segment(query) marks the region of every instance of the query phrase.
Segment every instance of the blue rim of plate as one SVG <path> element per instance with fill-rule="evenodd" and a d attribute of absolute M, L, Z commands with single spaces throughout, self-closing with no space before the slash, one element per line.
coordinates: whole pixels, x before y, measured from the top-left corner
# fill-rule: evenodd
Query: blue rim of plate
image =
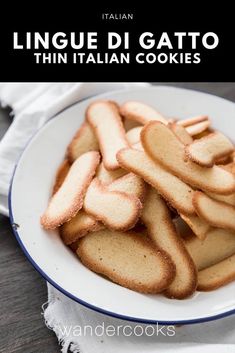
<path fill-rule="evenodd" d="M 61 113 L 69 108 L 74 105 L 81 103 L 83 100 L 75 103 L 67 107 L 59 112 L 54 116 L 35 133 L 25 147 L 16 165 L 11 179 L 8 197 L 9 216 L 12 229 L 13 233 L 23 252 L 27 259 L 38 273 L 48 282 L 55 288 L 67 297 L 89 309 L 90 309 L 99 313 L 105 315 L 118 319 L 133 322 L 145 324 L 160 325 L 183 325 L 196 324 L 208 322 L 224 318 L 235 314 L 235 308 L 231 310 L 216 315 L 194 319 L 188 320 L 178 320 L 174 321 L 152 320 L 144 319 L 136 317 L 132 317 L 120 314 L 100 308 L 85 301 L 73 295 L 60 286 L 52 279 L 41 269 L 30 255 L 22 242 L 19 234 L 14 225 L 15 224 L 14 219 L 12 208 L 12 190 L 14 179 L 15 174 L 19 163 L 24 153 L 29 146 L 31 142 L 37 135 L 46 125 L 54 119 Z M 172 86 L 169 86 L 171 88 L 185 90 L 184 88 L 180 88 Z M 216 96 L 205 92 L 199 92 L 206 94 Z M 161 87 L 168 88 L 168 86 L 159 86 L 157 87 Z M 185 89 L 190 91 L 194 91 L 196 90 Z M 121 90 L 117 90 L 115 93 L 119 92 Z M 230 101 L 223 98 L 223 100 Z"/>

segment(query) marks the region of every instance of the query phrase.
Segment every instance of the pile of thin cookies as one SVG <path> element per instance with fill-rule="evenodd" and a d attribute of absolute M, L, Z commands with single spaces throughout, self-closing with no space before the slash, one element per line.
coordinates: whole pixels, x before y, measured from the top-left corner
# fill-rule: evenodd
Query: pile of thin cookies
<path fill-rule="evenodd" d="M 235 172 L 234 147 L 230 140 L 220 132 L 211 129 L 209 117 L 203 115 L 182 120 L 168 119 L 151 107 L 141 102 L 129 101 L 120 106 L 113 101 L 99 100 L 92 103 L 87 107 L 85 120 L 68 146 L 65 158 L 57 173 L 52 195 L 47 208 L 41 219 L 42 226 L 46 229 L 58 229 L 62 240 L 77 254 L 81 262 L 91 270 L 102 275 L 124 287 L 143 293 L 161 293 L 170 298 L 182 299 L 191 296 L 196 290 L 209 291 L 220 287 L 235 279 Z"/>

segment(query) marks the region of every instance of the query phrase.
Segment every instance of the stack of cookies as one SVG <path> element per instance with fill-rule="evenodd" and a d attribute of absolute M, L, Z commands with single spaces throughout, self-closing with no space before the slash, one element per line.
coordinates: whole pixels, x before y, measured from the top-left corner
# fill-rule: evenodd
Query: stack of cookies
<path fill-rule="evenodd" d="M 182 299 L 190 296 L 196 291 L 210 291 L 226 284 L 235 279 L 235 173 L 234 147 L 228 138 L 218 131 L 212 130 L 208 116 L 202 115 L 182 120 L 171 119 L 164 116 L 148 105 L 135 101 L 129 101 L 120 106 L 116 102 L 103 100 L 94 102 L 88 106 L 84 122 L 75 135 L 68 147 L 63 161 L 57 172 L 51 198 L 47 208 L 41 219 L 42 226 L 46 229 L 58 229 L 62 241 L 76 253 L 83 264 L 96 273 L 103 275 L 117 284 L 142 293 L 161 293 L 170 298 Z"/>

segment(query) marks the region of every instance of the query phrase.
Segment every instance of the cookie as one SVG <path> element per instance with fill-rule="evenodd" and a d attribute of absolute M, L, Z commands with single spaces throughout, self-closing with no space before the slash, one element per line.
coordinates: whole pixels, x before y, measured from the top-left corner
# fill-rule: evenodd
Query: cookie
<path fill-rule="evenodd" d="M 233 206 L 235 206 L 235 193 L 233 193 L 229 195 L 220 195 L 213 193 L 207 193 L 207 195 L 216 200 L 224 202 Z"/>
<path fill-rule="evenodd" d="M 206 131 L 209 127 L 210 126 L 210 122 L 209 120 L 205 120 L 205 121 L 200 122 L 186 127 L 186 131 L 192 136 L 197 136 L 201 134 Z"/>
<path fill-rule="evenodd" d="M 96 219 L 96 220 L 101 221 L 109 228 L 116 230 L 126 230 L 131 229 L 135 225 L 139 218 L 142 207 L 140 200 L 136 196 L 129 195 L 123 192 L 115 191 L 110 191 L 100 183 L 97 178 L 92 181 L 86 193 L 83 206 L 85 211 Z"/>
<path fill-rule="evenodd" d="M 69 171 L 71 165 L 70 164 L 68 160 L 69 159 L 65 159 L 61 164 L 58 169 L 56 175 L 54 184 L 52 192 L 52 195 L 54 195 L 59 189 L 63 183 Z"/>
<path fill-rule="evenodd" d="M 191 136 L 184 127 L 176 123 L 169 123 L 168 125 L 169 127 L 174 133 L 180 141 L 182 143 L 185 145 L 190 144 L 193 142 L 193 138 Z"/>
<path fill-rule="evenodd" d="M 119 168 L 115 170 L 110 170 L 106 169 L 103 163 L 100 163 L 99 167 L 97 169 L 96 175 L 99 180 L 102 184 L 107 185 L 111 183 L 115 180 L 128 173 L 124 170 L 125 169 Z"/>
<path fill-rule="evenodd" d="M 143 125 L 153 120 L 161 121 L 162 123 L 166 124 L 168 123 L 164 116 L 148 105 L 138 101 L 129 101 L 125 103 L 120 107 L 120 112 L 123 117 L 129 119 L 129 120 L 133 120 Z"/>
<path fill-rule="evenodd" d="M 197 290 L 202 291 L 209 291 L 217 289 L 235 280 L 235 254 L 218 263 L 201 271 L 199 271 L 198 276 L 198 285 Z"/>
<path fill-rule="evenodd" d="M 103 227 L 102 223 L 98 222 L 95 218 L 87 214 L 84 210 L 80 210 L 75 217 L 61 227 L 60 228 L 60 233 L 63 240 L 65 244 L 69 244 L 74 242 L 88 233 L 101 229 Z M 146 190 L 146 186 L 144 181 L 133 173 L 130 173 L 126 175 L 117 179 L 113 182 L 106 186 L 107 190 L 112 191 L 116 191 L 123 192 L 129 195 L 135 196 L 142 202 L 144 201 Z M 105 202 L 105 196 L 103 196 L 103 202 Z"/>
<path fill-rule="evenodd" d="M 185 158 L 184 146 L 170 129 L 165 125 L 159 122 L 151 122 L 144 126 L 141 132 L 141 141 L 144 148 L 151 158 L 166 168 L 172 173 L 181 179 L 186 183 L 209 192 L 214 192 L 218 194 L 232 194 L 235 190 L 235 179 L 232 174 L 215 165 L 211 168 L 205 168 L 194 163 L 190 160 L 186 161 Z"/>
<path fill-rule="evenodd" d="M 147 194 L 146 199 L 142 213 L 142 219 L 147 228 L 149 236 L 156 246 L 167 253 L 171 258 L 176 268 L 176 274 L 175 278 L 165 292 L 166 295 L 171 298 L 182 299 L 190 296 L 195 292 L 197 284 L 197 271 L 193 261 L 185 247 L 184 243 L 179 234 L 177 234 L 175 227 L 171 219 L 170 213 L 165 202 L 152 187 Z"/>
<path fill-rule="evenodd" d="M 53 229 L 72 219 L 83 206 L 83 199 L 87 189 L 91 181 L 99 162 L 100 157 L 98 152 L 92 151 L 94 152 L 88 152 L 79 157 L 73 164 L 70 169 L 63 183 L 57 192 L 53 195 L 45 212 L 41 218 L 41 222 L 42 226 L 46 229 Z"/>
<path fill-rule="evenodd" d="M 221 261 L 235 253 L 235 233 L 227 230 L 216 228 L 212 228 L 214 229 L 209 230 L 205 239 L 201 240 L 193 235 L 185 239 L 185 245 L 193 260 L 196 266 L 199 271 L 203 269 L 211 266 Z"/>
<path fill-rule="evenodd" d="M 133 173 L 129 173 L 115 180 L 110 184 L 106 188 L 110 191 L 116 191 L 125 193 L 136 197 L 142 202 L 144 201 L 146 192 L 146 185 L 143 179 Z"/>
<path fill-rule="evenodd" d="M 91 233 L 85 237 L 80 241 L 77 253 L 82 263 L 91 270 L 107 277 L 114 282 L 122 286 L 139 292 L 155 294 L 161 292 L 169 286 L 175 275 L 172 263 L 168 256 L 163 252 L 156 248 L 145 238 L 138 234 L 131 232 L 123 232 L 111 231 L 106 229 L 97 232 Z"/>
<path fill-rule="evenodd" d="M 205 167 L 212 167 L 219 158 L 227 156 L 234 150 L 233 144 L 229 140 L 229 139 L 219 132 L 214 132 L 198 140 L 196 140 L 192 143 L 186 146 L 185 149 L 186 157 L 195 163 Z"/>
<path fill-rule="evenodd" d="M 180 214 L 181 217 L 184 221 L 190 227 L 193 232 L 200 240 L 204 240 L 206 238 L 207 234 L 211 227 L 207 222 L 197 216 L 198 215 L 187 216 Z"/>
<path fill-rule="evenodd" d="M 208 116 L 206 115 L 199 115 L 195 116 L 188 118 L 177 121 L 177 124 L 181 126 L 186 127 L 194 125 L 204 121 L 209 120 Z"/>
<path fill-rule="evenodd" d="M 235 207 L 221 201 L 215 200 L 203 193 L 195 190 L 193 197 L 193 204 L 197 213 L 199 217 L 203 219 L 209 224 L 213 226 L 225 229 L 229 229 L 235 231 Z"/>
<path fill-rule="evenodd" d="M 154 162 L 144 151 L 140 151 L 132 148 L 122 150 L 116 155 L 120 165 L 125 169 L 134 173 L 142 178 L 149 184 L 153 186 L 162 196 L 165 199 L 176 209 L 180 212 L 184 214 L 190 215 L 195 213 L 194 207 L 192 203 L 193 189 L 178 178 L 170 173 L 159 164 Z"/>
<path fill-rule="evenodd" d="M 119 166 L 116 157 L 117 152 L 121 149 L 129 146 L 128 142 L 126 138 L 125 131 L 123 126 L 122 121 L 117 108 L 113 104 L 108 101 L 96 101 L 90 105 L 86 112 L 86 118 L 93 130 L 99 142 L 100 149 L 103 159 L 104 166 L 109 170 L 114 170 L 119 168 Z"/>
<path fill-rule="evenodd" d="M 84 153 L 88 152 L 89 151 L 99 151 L 99 145 L 96 137 L 90 125 L 86 122 L 84 122 L 78 130 L 69 145 L 67 149 L 67 157 L 71 164 L 72 163 L 79 157 Z"/>
<path fill-rule="evenodd" d="M 130 130 L 126 133 L 126 137 L 130 146 L 132 145 L 140 142 L 140 135 L 142 128 L 141 126 L 137 127 L 136 127 Z"/>
<path fill-rule="evenodd" d="M 80 210 L 70 221 L 63 224 L 59 229 L 60 234 L 63 241 L 66 245 L 71 244 L 75 242 L 80 238 L 84 236 L 89 232 L 96 231 L 101 229 L 104 227 L 101 223 L 96 220 L 91 216 L 87 214 L 84 210 Z"/>

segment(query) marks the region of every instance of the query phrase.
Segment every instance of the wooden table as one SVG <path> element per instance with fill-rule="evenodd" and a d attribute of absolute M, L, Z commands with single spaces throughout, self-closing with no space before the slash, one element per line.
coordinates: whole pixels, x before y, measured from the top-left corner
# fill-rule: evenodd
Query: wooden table
<path fill-rule="evenodd" d="M 13 235 L 9 221 L 6 217 L 0 215 L 0 352 L 5 353 L 52 353 L 61 352 L 56 338 L 53 332 L 47 329 L 44 323 L 41 305 L 47 301 L 47 292 L 45 280 L 34 270 L 32 266 L 26 259 Z M 172 83 L 172 85 L 177 86 L 195 89 L 211 93 L 235 101 L 235 83 L 202 83 L 178 84 Z M 0 139 L 11 122 L 11 117 L 9 117 L 9 109 L 0 109 Z"/>

